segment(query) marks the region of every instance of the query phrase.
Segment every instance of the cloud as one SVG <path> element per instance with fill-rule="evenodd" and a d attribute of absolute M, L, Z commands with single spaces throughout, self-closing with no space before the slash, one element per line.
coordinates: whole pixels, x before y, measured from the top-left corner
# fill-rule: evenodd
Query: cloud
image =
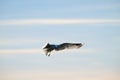
<path fill-rule="evenodd" d="M 8 25 L 36 25 L 34 24 L 41 25 L 49 25 L 64 24 L 89 24 L 104 23 L 115 23 L 120 24 L 120 20 L 118 19 L 23 19 L 19 20 L 15 19 L 17 20 L 0 20 L 0 24 L 1 26 Z"/>
<path fill-rule="evenodd" d="M 18 48 L 22 47 L 26 48 L 24 47 L 28 48 L 26 47 L 31 48 L 29 47 L 34 48 L 39 47 L 39 48 L 44 46 L 46 43 L 50 42 L 51 43 L 58 42 L 59 43 L 63 41 L 59 40 L 58 40 L 54 38 L 50 39 L 49 37 L 47 38 L 42 37 L 38 38 L 24 38 L 20 37 L 22 38 L 6 38 L 0 39 L 0 48 L 3 48 L 1 49 L 6 48 L 11 48 L 9 49 L 14 48 L 18 47 L 16 48 L 20 47 Z"/>
<path fill-rule="evenodd" d="M 0 49 L 0 54 L 36 54 L 34 53 L 38 54 L 36 53 L 43 54 L 45 53 L 43 51 L 42 48 L 36 49 L 37 48 L 33 49 Z M 61 53 L 66 53 L 64 54 L 69 53 L 67 54 L 72 53 L 82 53 L 80 54 L 85 53 L 91 53 L 95 52 L 95 50 L 87 48 L 85 49 L 73 49 L 69 50 L 57 51 L 53 51 L 52 54 Z"/>
<path fill-rule="evenodd" d="M 6 46 L 17 45 L 30 44 L 40 43 L 40 40 L 36 39 L 32 39 L 22 38 L 16 38 L 14 39 L 1 39 L 0 42 L 1 47 L 2 46 Z"/>
<path fill-rule="evenodd" d="M 40 49 L 0 49 L 0 54 L 28 54 L 41 53 L 43 51 Z"/>
<path fill-rule="evenodd" d="M 38 40 L 40 39 L 31 39 L 27 38 L 29 39 L 25 38 L 21 38 L 23 39 L 17 38 L 19 39 L 15 38 L 17 39 L 2 39 L 0 40 L 0 44 L 1 46 L 0 47 L 3 47 L 4 45 L 5 48 L 0 49 L 0 54 L 25 54 L 40 53 L 44 53 L 42 49 L 46 44 L 48 39 Z M 92 48 L 87 48 L 83 46 L 82 48 L 78 49 L 72 49 L 60 51 L 56 52 L 56 51 L 51 52 L 54 54 L 55 52 L 55 54 L 58 53 L 92 53 L 96 52 L 96 50 Z M 18 48 L 16 50 L 16 47 L 20 47 Z M 33 47 L 28 47 L 31 46 Z"/>

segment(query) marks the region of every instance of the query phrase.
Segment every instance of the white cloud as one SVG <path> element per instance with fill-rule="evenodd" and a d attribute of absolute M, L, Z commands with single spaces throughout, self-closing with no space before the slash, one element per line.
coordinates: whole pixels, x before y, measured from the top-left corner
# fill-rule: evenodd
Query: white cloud
<path fill-rule="evenodd" d="M 2 20 L 0 21 L 0 25 L 4 25 L 2 26 L 7 25 L 33 25 L 38 24 L 39 25 L 43 25 L 47 24 L 48 25 L 63 24 L 89 24 L 104 23 L 115 23 L 120 24 L 120 20 L 118 19 L 23 19 L 19 20 Z"/>
<path fill-rule="evenodd" d="M 0 49 L 0 54 L 28 54 L 41 53 L 42 50 L 40 49 Z"/>
<path fill-rule="evenodd" d="M 21 38 L 16 38 L 14 39 L 1 39 L 0 41 L 0 45 L 3 46 L 16 45 L 31 44 L 40 43 L 40 40 L 36 39 L 29 39 L 25 38 L 19 39 Z"/>
<path fill-rule="evenodd" d="M 10 46 L 8 47 L 13 46 L 14 47 L 19 46 L 17 47 L 22 46 L 26 46 L 26 48 L 22 49 L 16 49 L 12 48 L 11 50 L 11 48 L 5 49 L 0 49 L 0 54 L 20 54 L 18 53 L 22 54 L 26 54 L 39 53 L 43 53 L 42 47 L 43 49 L 44 45 L 46 45 L 48 39 L 38 40 L 40 39 L 29 39 L 25 38 L 21 39 L 17 38 L 19 39 L 15 38 L 17 39 L 1 39 L 0 41 L 0 45 L 3 46 L 7 46 L 5 47 Z M 96 50 L 91 48 L 87 48 L 83 46 L 82 48 L 78 49 L 72 49 L 60 51 L 56 52 L 56 51 L 51 52 L 54 54 L 55 52 L 55 54 L 58 53 L 92 53 L 96 52 Z M 35 46 L 29 49 L 28 45 L 29 47 L 29 45 L 32 46 L 32 45 L 36 45 L 38 47 L 36 48 Z M 39 44 L 39 48 L 38 46 Z"/>
<path fill-rule="evenodd" d="M 34 53 L 38 54 L 36 53 L 43 54 L 44 54 L 44 50 L 43 52 L 42 48 L 38 48 L 40 49 L 0 49 L 0 54 L 36 54 Z M 69 50 L 57 51 L 53 51 L 52 54 L 61 53 L 66 53 L 64 54 L 68 53 L 66 54 L 73 53 L 82 53 L 80 54 L 85 53 L 91 53 L 95 52 L 95 50 L 86 48 L 87 49 L 73 49 Z"/>
<path fill-rule="evenodd" d="M 42 38 L 10 38 L 6 39 L 8 38 L 0 39 L 0 47 L 4 46 L 8 47 L 7 46 L 11 47 L 10 46 L 14 47 L 12 46 L 16 47 L 17 46 L 31 46 L 35 45 L 41 47 L 43 47 L 46 43 L 50 42 L 51 43 L 58 42 L 58 43 L 63 41 L 59 40 L 58 40 L 54 38 L 51 39 L 49 38 L 40 37 Z"/>

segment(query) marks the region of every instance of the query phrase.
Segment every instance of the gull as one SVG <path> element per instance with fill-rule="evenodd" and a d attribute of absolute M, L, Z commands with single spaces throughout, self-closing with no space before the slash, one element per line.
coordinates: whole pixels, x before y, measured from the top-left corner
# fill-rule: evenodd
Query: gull
<path fill-rule="evenodd" d="M 43 49 L 46 55 L 46 56 L 50 56 L 52 51 L 55 50 L 55 51 L 59 51 L 67 49 L 77 49 L 83 46 L 83 44 L 81 43 L 63 43 L 58 45 L 47 43 L 47 44 Z"/>

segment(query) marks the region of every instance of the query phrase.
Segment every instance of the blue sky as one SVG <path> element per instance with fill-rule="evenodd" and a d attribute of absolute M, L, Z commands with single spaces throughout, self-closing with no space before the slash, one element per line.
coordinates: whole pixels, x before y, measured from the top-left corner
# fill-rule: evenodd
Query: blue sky
<path fill-rule="evenodd" d="M 120 41 L 120 4 L 120 0 L 59 0 L 5 0 L 0 2 L 0 32 L 0 80 L 11 80 L 9 79 L 16 80 L 119 80 L 120 68 L 119 60 L 120 45 L 119 47 Z M 82 48 L 75 50 L 67 50 L 59 52 L 53 52 L 53 55 L 50 57 L 46 57 L 41 51 L 42 47 L 48 42 L 55 44 L 59 44 L 65 42 L 80 42 L 85 44 Z"/>
<path fill-rule="evenodd" d="M 120 1 L 118 0 L 18 0 L 20 1 L 12 0 L 4 0 L 6 1 L 1 1 L 1 6 L 2 6 L 0 10 L 3 12 L 1 13 L 0 14 L 1 15 L 0 18 L 3 19 L 19 19 L 28 18 L 26 19 L 33 18 L 98 18 L 117 19 L 115 18 L 119 19 L 119 11 L 120 11 L 119 7 Z"/>

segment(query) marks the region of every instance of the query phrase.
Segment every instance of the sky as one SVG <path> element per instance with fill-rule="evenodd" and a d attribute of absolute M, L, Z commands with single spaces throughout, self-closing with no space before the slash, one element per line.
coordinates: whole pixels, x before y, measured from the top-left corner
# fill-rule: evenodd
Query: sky
<path fill-rule="evenodd" d="M 120 78 L 120 62 L 119 64 L 120 58 L 120 29 L 120 0 L 1 0 L 0 3 L 0 80 L 119 80 Z M 48 42 L 52 44 L 60 44 L 66 42 L 85 43 L 80 49 L 66 50 L 57 52 L 53 51 L 51 56 L 47 57 L 42 51 L 42 49 Z"/>

